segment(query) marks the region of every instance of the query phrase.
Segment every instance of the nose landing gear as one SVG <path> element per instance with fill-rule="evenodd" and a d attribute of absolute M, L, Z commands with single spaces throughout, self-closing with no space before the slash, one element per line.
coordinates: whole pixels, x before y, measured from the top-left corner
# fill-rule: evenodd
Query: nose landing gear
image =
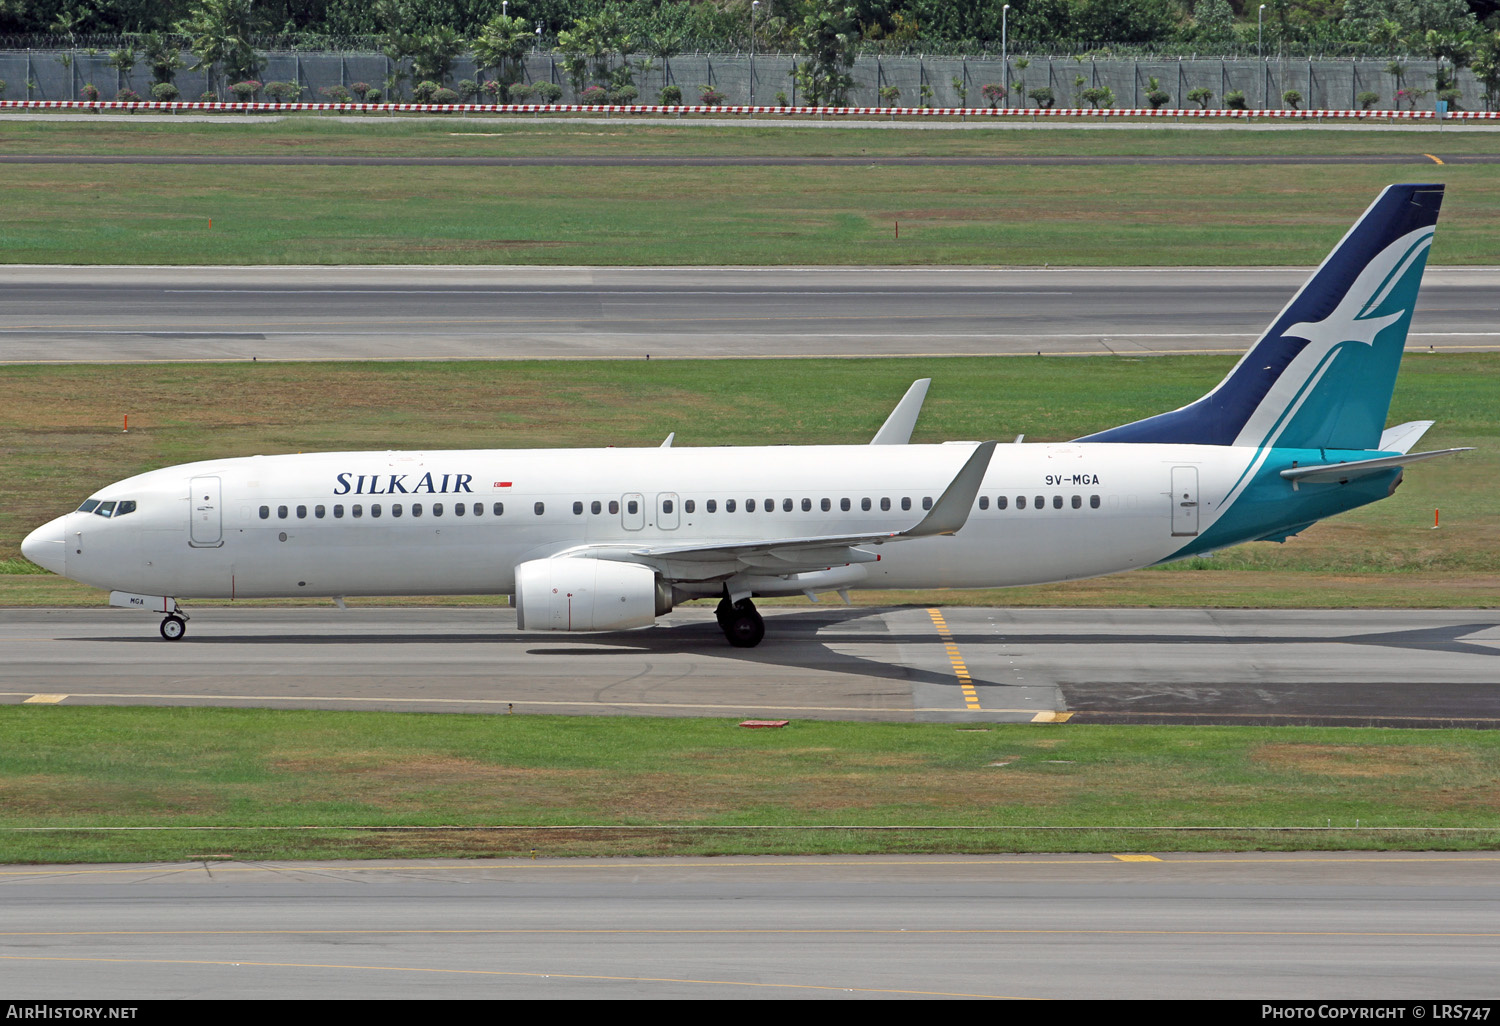
<path fill-rule="evenodd" d="M 173 641 L 180 640 L 186 633 L 186 617 L 178 612 L 174 612 L 163 619 L 160 626 L 160 634 L 166 640 Z"/>

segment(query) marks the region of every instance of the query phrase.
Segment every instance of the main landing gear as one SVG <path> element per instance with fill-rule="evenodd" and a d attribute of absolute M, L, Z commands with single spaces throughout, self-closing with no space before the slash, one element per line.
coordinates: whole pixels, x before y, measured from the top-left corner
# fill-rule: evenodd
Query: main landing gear
<path fill-rule="evenodd" d="M 160 626 L 160 633 L 163 638 L 170 641 L 180 640 L 186 633 L 186 617 L 177 612 L 173 612 L 164 618 Z"/>
<path fill-rule="evenodd" d="M 732 603 L 726 594 L 716 609 L 716 616 L 720 627 L 731 647 L 750 648 L 759 644 L 765 635 L 764 621 L 749 598 Z"/>

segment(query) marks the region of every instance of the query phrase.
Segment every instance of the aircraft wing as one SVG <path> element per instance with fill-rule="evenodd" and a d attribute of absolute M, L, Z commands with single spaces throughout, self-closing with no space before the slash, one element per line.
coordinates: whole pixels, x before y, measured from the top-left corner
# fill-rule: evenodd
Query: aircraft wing
<path fill-rule="evenodd" d="M 905 530 L 860 534 L 798 537 L 684 544 L 583 546 L 558 555 L 642 562 L 657 566 L 667 577 L 678 580 L 705 580 L 750 569 L 777 574 L 788 574 L 846 564 L 878 561 L 879 556 L 858 546 L 877 545 L 916 538 L 955 534 L 966 523 L 996 445 L 992 440 L 979 445 L 920 522 Z"/>
<path fill-rule="evenodd" d="M 1293 482 L 1294 486 L 1302 482 L 1315 483 L 1339 482 L 1344 483 L 1371 474 L 1412 463 L 1464 451 L 1471 451 L 1472 447 L 1465 447 L 1329 464 L 1313 465 L 1285 469 L 1279 472 L 1282 477 Z"/>

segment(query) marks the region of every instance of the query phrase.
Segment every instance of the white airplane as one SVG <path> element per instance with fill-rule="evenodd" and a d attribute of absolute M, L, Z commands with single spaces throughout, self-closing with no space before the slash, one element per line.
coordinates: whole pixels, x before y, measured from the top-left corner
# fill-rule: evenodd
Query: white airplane
<path fill-rule="evenodd" d="M 718 621 L 732 646 L 755 646 L 766 632 L 752 597 L 870 589 L 1002 587 L 1084 578 L 1174 560 L 1257 539 L 1283 540 L 1321 519 L 1391 495 L 1405 465 L 1457 450 L 1409 452 L 1431 421 L 1383 429 L 1444 187 L 1415 184 L 1386 188 L 1228 376 L 1206 396 L 1178 410 L 1064 443 L 997 445 L 994 441 L 907 445 L 927 384 L 917 382 L 873 441 L 863 446 L 672 447 L 587 449 L 351 452 L 216 459 L 152 471 L 108 486 L 24 539 L 23 554 L 44 568 L 111 592 L 110 604 L 160 611 L 163 638 L 182 639 L 187 619 L 177 600 L 310 596 L 468 594 L 511 594 L 524 630 L 605 631 L 648 626 L 680 601 L 718 596 Z"/>

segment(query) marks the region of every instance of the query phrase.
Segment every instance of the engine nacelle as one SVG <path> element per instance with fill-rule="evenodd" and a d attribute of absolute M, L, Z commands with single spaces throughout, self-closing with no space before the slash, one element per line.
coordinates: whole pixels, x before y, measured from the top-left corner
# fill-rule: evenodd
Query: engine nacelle
<path fill-rule="evenodd" d="M 604 631 L 634 628 L 652 625 L 658 612 L 658 585 L 654 569 L 640 564 L 588 558 L 559 557 L 528 561 L 516 566 L 516 600 L 518 627 L 525 630 Z"/>

